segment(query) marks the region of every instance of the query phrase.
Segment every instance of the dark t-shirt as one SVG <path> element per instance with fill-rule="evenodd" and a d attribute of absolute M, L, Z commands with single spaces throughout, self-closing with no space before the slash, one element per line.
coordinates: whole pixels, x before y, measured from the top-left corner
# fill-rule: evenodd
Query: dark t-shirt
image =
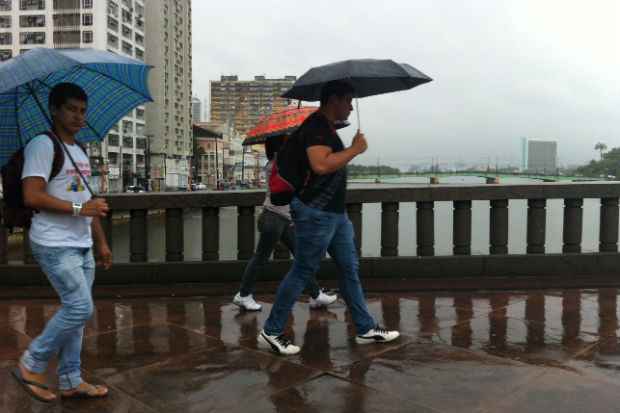
<path fill-rule="evenodd" d="M 309 207 L 331 212 L 344 213 L 345 209 L 345 201 L 347 181 L 347 171 L 346 166 L 333 173 L 324 175 L 316 175 L 307 164 L 310 171 L 309 179 L 307 183 L 299 193 L 300 200 Z M 317 111 L 308 117 L 300 127 L 299 133 L 304 143 L 304 148 L 306 151 L 309 147 L 318 145 L 330 147 L 334 153 L 344 150 L 344 146 L 336 131 L 331 126 L 327 118 L 321 113 Z"/>

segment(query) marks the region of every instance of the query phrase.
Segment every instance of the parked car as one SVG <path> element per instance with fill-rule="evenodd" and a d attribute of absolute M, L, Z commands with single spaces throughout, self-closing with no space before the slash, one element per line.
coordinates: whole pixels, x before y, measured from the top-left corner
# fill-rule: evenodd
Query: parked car
<path fill-rule="evenodd" d="M 141 186 L 136 185 L 132 185 L 127 187 L 125 192 L 130 193 L 144 193 L 145 191 L 145 189 Z"/>
<path fill-rule="evenodd" d="M 191 187 L 192 191 L 205 190 L 207 189 L 207 185 L 206 185 L 203 183 L 194 183 L 190 185 L 192 186 Z"/>

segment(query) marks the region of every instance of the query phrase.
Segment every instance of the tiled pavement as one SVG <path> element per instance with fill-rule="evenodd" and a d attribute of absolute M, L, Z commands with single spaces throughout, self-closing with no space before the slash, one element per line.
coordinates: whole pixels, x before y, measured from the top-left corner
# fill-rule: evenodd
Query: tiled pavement
<path fill-rule="evenodd" d="M 256 337 L 270 309 L 271 296 L 257 297 L 266 304 L 261 313 L 244 313 L 229 303 L 230 297 L 148 298 L 96 300 L 97 310 L 87 329 L 83 352 L 84 376 L 89 380 L 110 385 L 112 394 L 106 400 L 61 402 L 47 405 L 32 400 L 8 375 L 23 350 L 57 308 L 54 300 L 0 300 L 0 412 L 13 412 L 421 412 L 620 412 L 620 358 L 617 289 L 483 293 L 406 293 L 368 296 L 371 312 L 388 328 L 400 329 L 404 336 L 393 344 L 358 346 L 351 338 L 353 333 L 345 306 L 340 302 L 326 310 L 310 310 L 306 302 L 297 303 L 287 332 L 302 349 L 301 354 L 285 359 L 257 347 Z"/>

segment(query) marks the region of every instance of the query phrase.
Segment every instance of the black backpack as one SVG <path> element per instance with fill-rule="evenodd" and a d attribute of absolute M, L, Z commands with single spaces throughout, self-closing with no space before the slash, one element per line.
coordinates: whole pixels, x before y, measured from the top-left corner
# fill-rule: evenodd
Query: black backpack
<path fill-rule="evenodd" d="M 289 205 L 294 195 L 299 193 L 306 185 L 311 175 L 310 173 L 309 162 L 305 148 L 304 142 L 303 127 L 299 127 L 281 147 L 277 154 L 276 160 L 273 163 L 270 178 L 268 183 L 269 187 L 271 203 L 278 206 Z"/>
<path fill-rule="evenodd" d="M 37 211 L 24 206 L 22 179 L 21 179 L 25 160 L 24 155 L 25 148 L 23 147 L 11 157 L 9 161 L 0 170 L 3 188 L 3 208 L 2 215 L 4 226 L 12 232 L 14 227 L 29 228 L 33 214 Z M 64 153 L 57 138 L 56 138 L 49 132 L 43 133 L 48 136 L 53 143 L 54 151 L 54 156 L 49 178 L 48 182 L 59 174 L 64 164 Z M 86 153 L 85 147 L 81 146 L 82 150 Z"/>

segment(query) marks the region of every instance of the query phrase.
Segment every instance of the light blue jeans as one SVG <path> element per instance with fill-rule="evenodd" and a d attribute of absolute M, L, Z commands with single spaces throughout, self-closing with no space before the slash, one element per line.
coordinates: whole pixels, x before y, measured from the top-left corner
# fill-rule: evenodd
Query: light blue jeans
<path fill-rule="evenodd" d="M 95 262 L 91 248 L 49 247 L 31 242 L 31 247 L 34 257 L 37 261 L 60 297 L 61 307 L 47 324 L 41 334 L 31 342 L 21 359 L 21 363 L 29 370 L 36 373 L 42 373 L 46 371 L 50 359 L 57 354 L 59 359 L 58 370 L 60 390 L 68 390 L 77 387 L 82 381 L 80 368 L 81 364 L 80 356 L 82 347 L 84 325 L 92 317 L 94 306 L 91 292 L 95 273 Z"/>
<path fill-rule="evenodd" d="M 376 326 L 376 322 L 370 314 L 368 310 L 364 293 L 359 277 L 359 261 L 354 241 L 354 230 L 351 222 L 345 213 L 328 212 L 306 206 L 298 198 L 294 198 L 290 205 L 296 233 L 296 251 L 292 267 L 280 285 L 270 314 L 264 325 L 265 332 L 270 335 L 278 335 L 282 334 L 294 304 L 310 279 L 315 275 L 326 252 L 332 257 L 340 270 L 339 285 L 339 290 L 349 309 L 358 335 L 363 335 Z"/>

